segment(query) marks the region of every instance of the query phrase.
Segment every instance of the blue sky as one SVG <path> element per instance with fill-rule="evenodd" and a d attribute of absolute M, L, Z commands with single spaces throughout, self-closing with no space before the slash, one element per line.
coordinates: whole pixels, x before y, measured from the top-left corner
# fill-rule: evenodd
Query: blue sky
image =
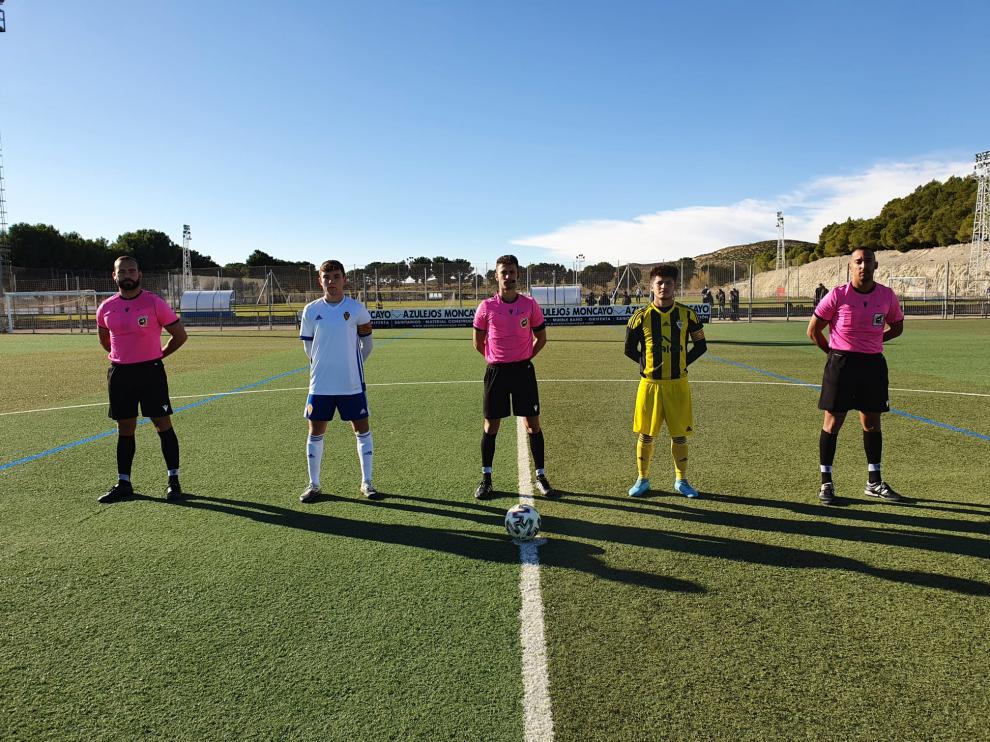
<path fill-rule="evenodd" d="M 969 35 L 990 22 L 990 3 L 961 1 L 945 7 L 921 2 L 368 2 L 146 2 L 142 0 L 6 1 L 7 33 L 0 36 L 0 132 L 3 138 L 9 221 L 44 222 L 94 238 L 150 226 L 181 240 L 182 223 L 192 225 L 193 247 L 222 263 L 242 260 L 256 248 L 286 259 L 342 259 L 347 265 L 424 255 L 468 258 L 478 265 L 510 250 L 526 261 L 644 261 L 698 254 L 731 244 L 776 237 L 775 210 L 785 210 L 788 237 L 813 240 L 828 221 L 875 215 L 885 201 L 931 179 L 971 172 L 974 152 L 990 149 L 990 99 L 981 93 L 987 67 L 986 50 Z"/>

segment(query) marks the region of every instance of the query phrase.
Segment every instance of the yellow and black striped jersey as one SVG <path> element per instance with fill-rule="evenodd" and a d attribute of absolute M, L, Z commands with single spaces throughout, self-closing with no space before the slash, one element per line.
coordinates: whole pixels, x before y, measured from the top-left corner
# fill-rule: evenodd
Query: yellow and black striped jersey
<path fill-rule="evenodd" d="M 641 377 L 649 379 L 665 380 L 682 378 L 687 375 L 689 336 L 694 342 L 703 339 L 703 326 L 694 310 L 677 302 L 664 310 L 652 303 L 636 311 L 627 324 L 625 350 L 627 356 L 639 359 Z"/>

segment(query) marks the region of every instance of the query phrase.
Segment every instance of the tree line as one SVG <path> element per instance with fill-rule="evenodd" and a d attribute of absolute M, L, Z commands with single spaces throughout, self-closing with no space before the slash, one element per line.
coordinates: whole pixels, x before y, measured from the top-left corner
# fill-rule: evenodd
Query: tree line
<path fill-rule="evenodd" d="M 877 217 L 865 219 L 848 219 L 844 222 L 828 224 L 821 232 L 818 244 L 801 263 L 820 258 L 848 254 L 860 247 L 874 250 L 893 249 L 904 252 L 916 249 L 937 247 L 969 242 L 972 238 L 977 186 L 977 179 L 973 175 L 964 177 L 952 176 L 944 182 L 934 180 L 919 187 L 908 196 L 893 199 L 884 206 Z M 799 253 L 787 257 L 802 258 Z"/>
<path fill-rule="evenodd" d="M 977 185 L 975 176 L 952 177 L 944 182 L 934 180 L 917 188 L 912 194 L 889 201 L 876 218 L 850 219 L 825 226 L 817 243 L 787 241 L 786 256 L 793 266 L 826 257 L 848 254 L 857 248 L 911 250 L 971 241 Z M 88 239 L 75 232 L 63 233 L 51 225 L 18 223 L 9 228 L 8 237 L 12 265 L 28 268 L 105 272 L 118 255 L 133 255 L 147 273 L 182 269 L 182 248 L 161 230 L 145 229 L 122 233 L 112 243 L 104 238 Z M 349 272 L 349 280 L 369 283 L 375 279 L 387 285 L 413 281 L 434 280 L 448 285 L 473 281 L 476 274 L 482 279 L 493 281 L 494 269 L 482 276 L 467 259 L 422 256 L 392 263 L 376 261 Z M 311 262 L 283 260 L 257 249 L 244 261 L 219 265 L 209 256 L 190 250 L 193 270 L 214 269 L 247 276 L 257 267 L 297 268 L 301 273 L 317 270 Z M 579 271 L 559 263 L 540 262 L 524 266 L 535 282 L 579 283 L 591 285 L 617 269 L 606 261 L 587 266 Z M 776 252 L 775 243 L 767 241 L 768 248 L 754 256 L 757 271 L 773 268 Z"/>
<path fill-rule="evenodd" d="M 11 250 L 11 264 L 20 268 L 106 272 L 119 255 L 129 255 L 136 258 L 144 271 L 150 273 L 180 270 L 182 266 L 182 248 L 163 232 L 151 228 L 122 233 L 112 242 L 104 238 L 87 239 L 75 231 L 62 233 L 52 225 L 17 223 L 8 230 L 8 245 Z M 351 282 L 393 285 L 405 283 L 411 278 L 414 282 L 435 281 L 448 285 L 473 282 L 477 273 L 480 280 L 494 281 L 494 266 L 483 275 L 467 259 L 419 256 L 405 261 L 390 262 L 376 261 L 347 272 Z M 282 260 L 260 250 L 253 251 L 244 262 L 234 262 L 220 265 L 209 256 L 190 249 L 192 270 L 222 270 L 224 274 L 250 275 L 253 269 L 268 267 L 314 272 L 317 267 L 311 262 Z M 579 281 L 601 280 L 601 276 L 614 274 L 616 267 L 606 262 L 590 265 L 577 272 L 559 263 L 540 262 L 523 266 L 522 271 L 529 270 L 535 281 L 561 283 Z"/>
<path fill-rule="evenodd" d="M 182 268 L 182 248 L 174 243 L 168 235 L 158 230 L 144 229 L 121 234 L 112 243 L 105 238 L 85 238 L 75 231 L 63 233 L 51 225 L 18 223 L 8 229 L 8 246 L 11 250 L 11 264 L 23 268 L 46 269 L 50 268 L 100 272 L 106 272 L 119 255 L 130 255 L 136 258 L 144 271 L 153 272 Z M 190 255 L 193 269 L 220 267 L 210 257 L 191 250 Z"/>

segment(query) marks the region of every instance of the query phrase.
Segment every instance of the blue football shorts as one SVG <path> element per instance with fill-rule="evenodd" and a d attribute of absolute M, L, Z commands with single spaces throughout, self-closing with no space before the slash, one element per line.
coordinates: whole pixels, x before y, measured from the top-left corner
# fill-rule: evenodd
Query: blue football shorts
<path fill-rule="evenodd" d="M 353 421 L 368 418 L 370 413 L 365 392 L 351 395 L 308 395 L 304 416 L 307 420 L 324 421 L 333 420 L 335 412 L 339 412 L 340 418 L 345 421 Z"/>

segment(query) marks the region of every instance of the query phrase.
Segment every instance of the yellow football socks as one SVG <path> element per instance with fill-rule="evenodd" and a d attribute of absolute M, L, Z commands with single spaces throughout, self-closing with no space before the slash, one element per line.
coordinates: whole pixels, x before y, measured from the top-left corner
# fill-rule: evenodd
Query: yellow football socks
<path fill-rule="evenodd" d="M 637 443 L 637 462 L 638 476 L 643 479 L 648 478 L 650 465 L 654 450 L 654 445 L 652 437 L 640 434 Z"/>
<path fill-rule="evenodd" d="M 688 460 L 688 443 L 678 443 L 673 440 L 671 442 L 671 452 L 674 464 L 676 475 L 676 479 L 686 479 Z"/>

